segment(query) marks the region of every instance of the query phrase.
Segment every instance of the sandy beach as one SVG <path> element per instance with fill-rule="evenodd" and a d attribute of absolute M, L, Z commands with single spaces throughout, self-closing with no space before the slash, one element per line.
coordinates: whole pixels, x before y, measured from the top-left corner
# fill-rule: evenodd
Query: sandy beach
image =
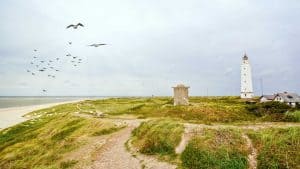
<path fill-rule="evenodd" d="M 63 102 L 53 103 L 38 105 L 27 106 L 21 107 L 3 108 L 0 109 L 0 130 L 5 128 L 10 127 L 19 123 L 27 120 L 27 118 L 23 117 L 22 116 L 27 113 L 37 110 L 54 106 L 62 104 L 77 102 L 81 101 L 83 100 L 78 100 L 74 101 L 67 101 Z"/>

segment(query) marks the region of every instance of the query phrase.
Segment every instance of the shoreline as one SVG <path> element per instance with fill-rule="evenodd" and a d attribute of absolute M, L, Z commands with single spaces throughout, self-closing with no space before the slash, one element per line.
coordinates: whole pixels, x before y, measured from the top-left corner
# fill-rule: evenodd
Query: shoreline
<path fill-rule="evenodd" d="M 35 105 L 18 107 L 0 108 L 0 130 L 10 127 L 17 124 L 25 121 L 29 119 L 22 116 L 33 111 L 35 111 L 41 109 L 47 108 L 63 104 L 79 102 L 85 100 L 83 99 L 80 100 L 64 101 L 62 102 L 50 103 Z"/>

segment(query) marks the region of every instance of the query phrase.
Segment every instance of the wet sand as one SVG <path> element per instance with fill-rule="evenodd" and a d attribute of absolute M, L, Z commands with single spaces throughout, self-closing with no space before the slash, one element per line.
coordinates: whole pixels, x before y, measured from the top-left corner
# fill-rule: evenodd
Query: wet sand
<path fill-rule="evenodd" d="M 23 117 L 22 116 L 30 112 L 37 110 L 54 106 L 62 104 L 71 103 L 82 101 L 83 100 L 77 100 L 75 101 L 67 101 L 63 102 L 53 103 L 38 105 L 27 106 L 21 107 L 3 108 L 0 109 L 0 130 L 4 129 L 5 128 L 10 127 L 19 123 L 27 120 L 27 118 Z"/>

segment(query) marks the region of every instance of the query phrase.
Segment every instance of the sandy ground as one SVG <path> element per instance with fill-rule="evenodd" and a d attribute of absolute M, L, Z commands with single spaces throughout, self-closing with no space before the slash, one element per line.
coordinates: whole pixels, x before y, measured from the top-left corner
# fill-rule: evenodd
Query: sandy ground
<path fill-rule="evenodd" d="M 27 120 L 27 118 L 21 116 L 23 116 L 23 115 L 33 111 L 37 110 L 54 106 L 61 104 L 70 103 L 81 101 L 82 100 L 77 100 L 75 101 L 69 101 L 63 102 L 53 103 L 38 105 L 27 106 L 21 107 L 3 108 L 0 109 L 0 130 L 5 128 L 10 127 L 19 123 Z"/>

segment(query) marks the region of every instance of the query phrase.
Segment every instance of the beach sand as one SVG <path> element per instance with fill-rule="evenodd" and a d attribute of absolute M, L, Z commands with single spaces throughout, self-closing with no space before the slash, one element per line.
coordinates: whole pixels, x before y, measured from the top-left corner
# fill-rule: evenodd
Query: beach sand
<path fill-rule="evenodd" d="M 38 105 L 27 106 L 21 107 L 3 108 L 0 109 L 0 130 L 4 129 L 5 128 L 10 127 L 19 123 L 27 120 L 27 118 L 23 117 L 22 116 L 30 112 L 41 109 L 47 108 L 58 105 L 63 104 L 76 102 L 83 101 L 81 100 L 78 100 L 74 101 L 69 101 L 63 102 L 53 103 Z"/>

